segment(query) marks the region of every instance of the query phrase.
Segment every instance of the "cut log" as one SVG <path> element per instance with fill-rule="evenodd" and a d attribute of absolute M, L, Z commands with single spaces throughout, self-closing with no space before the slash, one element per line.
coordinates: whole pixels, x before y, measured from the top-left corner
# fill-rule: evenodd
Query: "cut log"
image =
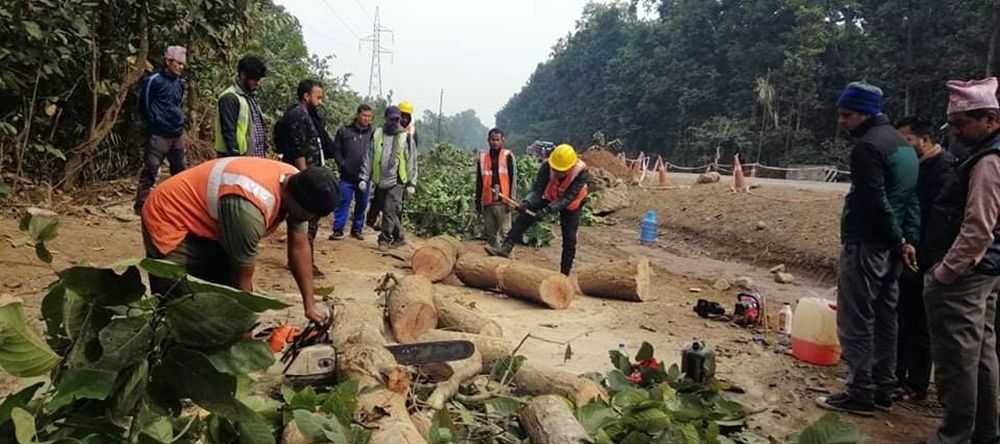
<path fill-rule="evenodd" d="M 501 326 L 491 319 L 443 295 L 434 294 L 434 302 L 437 312 L 438 328 L 487 336 L 503 337 Z"/>
<path fill-rule="evenodd" d="M 565 309 L 569 307 L 575 297 L 576 292 L 573 284 L 568 277 L 560 273 L 523 263 L 513 262 L 502 270 L 500 282 L 500 288 L 504 293 L 516 298 L 543 305 L 555 309 Z"/>
<path fill-rule="evenodd" d="M 434 282 L 441 281 L 451 274 L 461 252 L 461 242 L 454 237 L 445 235 L 431 238 L 422 246 L 416 249 L 411 258 L 411 265 L 415 274 L 423 276 Z"/>
<path fill-rule="evenodd" d="M 472 342 L 482 358 L 484 369 L 492 368 L 494 364 L 502 359 L 511 355 L 513 348 L 509 342 L 502 338 L 457 332 L 440 330 L 431 330 L 420 337 L 420 341 L 466 340 Z"/>
<path fill-rule="evenodd" d="M 616 299 L 635 302 L 651 301 L 653 297 L 650 290 L 650 282 L 651 274 L 649 260 L 644 257 L 636 257 L 625 261 L 617 261 L 584 268 L 579 270 L 577 278 L 580 289 L 584 294 L 597 297 Z"/>
<path fill-rule="evenodd" d="M 410 275 L 401 279 L 396 287 L 392 289 L 387 299 L 388 317 L 395 339 L 401 343 L 413 343 L 423 333 L 436 327 L 438 320 L 433 298 L 433 284 L 426 277 L 419 275 Z"/>
<path fill-rule="evenodd" d="M 339 355 L 336 366 L 339 379 L 357 381 L 361 390 L 358 400 L 358 417 L 369 418 L 366 425 L 375 429 L 370 444 L 408 443 L 426 443 L 413 423 L 406 407 L 406 401 L 409 390 L 408 373 L 384 347 L 386 340 L 382 310 L 374 304 L 354 302 L 337 304 L 334 311 L 334 324 L 331 336 Z"/>
<path fill-rule="evenodd" d="M 588 444 L 594 443 L 582 425 L 575 418 L 567 400 L 556 395 L 546 395 L 533 398 L 519 413 L 520 424 L 530 438 L 532 444 Z"/>
<path fill-rule="evenodd" d="M 467 286 L 480 289 L 491 290 L 499 288 L 501 274 L 505 268 L 511 264 L 511 260 L 499 257 L 462 255 L 459 259 L 456 265 L 455 271 L 458 278 Z"/>
<path fill-rule="evenodd" d="M 519 394 L 534 395 L 556 394 L 573 401 L 578 408 L 595 401 L 608 399 L 607 392 L 598 384 L 586 378 L 578 376 L 569 372 L 552 368 L 538 366 L 526 363 L 515 373 L 513 381 Z"/>
<path fill-rule="evenodd" d="M 469 358 L 449 363 L 454 373 L 448 380 L 438 384 L 427 400 L 427 403 L 431 409 L 440 410 L 444 408 L 446 402 L 450 400 L 458 391 L 461 384 L 479 374 L 483 369 L 483 361 L 480 353 L 476 351 Z"/>

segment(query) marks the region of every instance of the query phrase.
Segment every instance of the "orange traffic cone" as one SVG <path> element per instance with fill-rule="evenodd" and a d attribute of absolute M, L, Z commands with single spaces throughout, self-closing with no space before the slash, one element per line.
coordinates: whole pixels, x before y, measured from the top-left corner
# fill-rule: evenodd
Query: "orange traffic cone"
<path fill-rule="evenodd" d="M 670 181 L 665 163 L 662 159 L 662 157 L 658 157 L 657 166 L 658 164 L 658 177 L 659 185 L 664 187 L 670 185 Z"/>
<path fill-rule="evenodd" d="M 733 191 L 738 192 L 745 192 L 749 190 L 748 184 L 743 172 L 742 166 L 739 159 L 738 155 L 734 156 L 733 173 Z"/>

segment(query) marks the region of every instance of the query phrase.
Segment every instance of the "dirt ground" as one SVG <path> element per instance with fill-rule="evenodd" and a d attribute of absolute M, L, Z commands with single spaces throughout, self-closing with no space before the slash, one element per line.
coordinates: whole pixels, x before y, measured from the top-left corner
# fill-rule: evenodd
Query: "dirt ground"
<path fill-rule="evenodd" d="M 843 367 L 821 368 L 803 364 L 781 351 L 775 333 L 763 334 L 763 342 L 755 341 L 756 332 L 700 318 L 691 310 L 699 297 L 714 300 L 731 310 L 737 290 L 718 291 L 711 288 L 717 278 L 751 277 L 772 308 L 805 296 L 828 295 L 837 241 L 835 237 L 840 202 L 829 195 L 781 190 L 758 190 L 769 198 L 730 194 L 720 185 L 679 190 L 642 192 L 638 203 L 604 225 L 581 228 L 577 265 L 597 264 L 631 255 L 646 255 L 654 265 L 656 300 L 639 304 L 580 296 L 569 310 L 554 312 L 493 293 L 439 284 L 435 290 L 459 297 L 497 320 L 513 343 L 531 334 L 522 351 L 530 360 L 580 373 L 610 370 L 607 351 L 623 343 L 629 352 L 635 352 L 644 340 L 655 345 L 658 359 L 679 364 L 681 351 L 694 338 L 705 340 L 718 352 L 718 376 L 746 390 L 745 394 L 731 396 L 761 412 L 752 418 L 753 427 L 765 434 L 782 437 L 824 414 L 814 405 L 814 396 L 842 388 Z M 0 218 L 0 292 L 24 298 L 28 316 L 38 317 L 41 292 L 54 277 L 53 271 L 77 263 L 105 264 L 142 254 L 139 222 L 113 206 L 108 208 L 115 216 L 107 215 L 97 206 L 74 207 L 62 221 L 59 237 L 50 244 L 56 259 L 52 269 L 38 262 L 18 231 L 16 219 L 8 215 Z M 374 234 L 366 240 L 327 241 L 328 227 L 317 242 L 317 263 L 329 276 L 319 286 L 335 285 L 337 297 L 374 302 L 376 281 L 385 272 L 408 273 L 404 262 L 376 251 Z M 924 412 L 897 406 L 892 413 L 869 419 L 850 417 L 874 443 L 916 442 L 925 438 L 937 421 Z M 294 281 L 285 268 L 285 252 L 279 232 L 264 242 L 255 280 L 261 291 L 296 303 L 298 297 Z M 657 246 L 638 246 L 638 221 L 649 208 L 657 208 L 664 233 Z M 516 258 L 556 269 L 560 251 L 558 238 L 550 247 L 536 250 L 522 247 L 514 251 Z M 780 261 L 810 271 L 791 285 L 776 284 L 766 270 Z M 299 304 L 269 317 L 276 320 L 303 321 Z M 0 374 L 0 396 L 16 388 L 17 382 Z M 467 241 L 466 252 L 480 251 L 482 245 Z M 565 343 L 572 346 L 573 356 L 564 362 Z M 800 201 L 796 203 L 774 201 L 770 198 Z M 758 230 L 757 221 L 764 221 L 767 227 Z"/>

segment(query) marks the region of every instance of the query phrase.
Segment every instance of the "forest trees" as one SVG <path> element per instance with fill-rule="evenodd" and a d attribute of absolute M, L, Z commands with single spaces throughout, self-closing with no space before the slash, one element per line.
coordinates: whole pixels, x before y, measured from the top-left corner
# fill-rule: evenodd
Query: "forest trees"
<path fill-rule="evenodd" d="M 915 113 L 943 122 L 946 103 L 944 80 L 983 77 L 993 65 L 995 74 L 998 32 L 992 22 L 1000 20 L 1000 1 L 965 2 L 958 0 L 716 0 L 646 0 L 638 3 L 644 14 L 635 12 L 636 1 L 588 5 L 574 32 L 553 46 L 551 57 L 539 65 L 523 89 L 512 97 L 497 115 L 497 124 L 510 132 L 509 140 L 520 142 L 541 139 L 586 144 L 595 130 L 623 140 L 627 149 L 661 153 L 674 162 L 692 164 L 714 156 L 718 147 L 725 158 L 740 150 L 745 159 L 780 165 L 797 163 L 841 163 L 844 158 L 834 118 L 835 101 L 844 84 L 856 80 L 868 80 L 886 91 L 886 112 L 892 119 Z M 723 144 L 718 128 L 734 130 L 734 138 Z"/>

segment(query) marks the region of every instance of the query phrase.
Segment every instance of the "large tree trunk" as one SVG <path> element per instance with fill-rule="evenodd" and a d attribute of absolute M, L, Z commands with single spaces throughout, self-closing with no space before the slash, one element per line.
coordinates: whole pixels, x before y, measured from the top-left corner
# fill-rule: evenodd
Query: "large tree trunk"
<path fill-rule="evenodd" d="M 418 275 L 405 276 L 390 293 L 387 299 L 388 317 L 396 340 L 401 343 L 412 343 L 421 335 L 437 326 L 438 320 L 433 297 L 433 285 L 426 277 Z"/>
<path fill-rule="evenodd" d="M 448 363 L 453 372 L 452 376 L 446 381 L 439 383 L 427 400 L 427 404 L 434 410 L 439 410 L 443 409 L 445 405 L 458 391 L 461 384 L 482 372 L 483 368 L 483 361 L 480 353 L 476 351 L 468 358 L 461 360 Z"/>
<path fill-rule="evenodd" d="M 434 302 L 437 312 L 438 328 L 488 336 L 503 337 L 501 326 L 491 319 L 445 296 L 434 294 Z"/>
<path fill-rule="evenodd" d="M 575 287 L 569 278 L 557 272 L 522 263 L 514 262 L 503 270 L 501 274 L 500 287 L 503 292 L 513 297 L 543 305 L 553 309 L 565 309 L 569 307 L 575 297 Z"/>
<path fill-rule="evenodd" d="M 434 282 L 438 282 L 449 276 L 452 272 L 461 250 L 461 242 L 454 237 L 445 235 L 432 238 L 422 246 L 416 249 L 411 258 L 411 265 L 415 274 L 424 276 Z"/>
<path fill-rule="evenodd" d="M 505 268 L 511 264 L 511 260 L 499 257 L 462 255 L 459 259 L 455 268 L 455 272 L 458 278 L 466 285 L 475 288 L 490 290 L 498 289 L 499 285 L 501 274 Z"/>
<path fill-rule="evenodd" d="M 583 268 L 578 271 L 577 280 L 581 291 L 587 295 L 636 302 L 641 302 L 651 300 L 650 280 L 651 274 L 649 260 L 643 257 L 636 257 L 623 261 L 617 261 Z"/>
<path fill-rule="evenodd" d="M 515 373 L 513 381 L 517 388 L 517 392 L 529 395 L 557 394 L 573 401 L 578 408 L 595 401 L 608 399 L 607 393 L 601 386 L 589 379 L 575 375 L 566 371 L 532 365 L 531 363 L 526 363 Z"/>
<path fill-rule="evenodd" d="M 357 381 L 362 390 L 358 398 L 358 409 L 362 418 L 374 418 L 368 425 L 376 428 L 370 443 L 375 444 L 416 443 L 427 443 L 414 425 L 406 408 L 406 401 L 409 390 L 408 373 L 385 348 L 386 338 L 383 334 L 383 313 L 376 305 L 361 303 L 337 304 L 335 311 L 334 324 L 331 334 L 335 346 L 339 353 L 337 364 L 338 377 L 344 380 L 351 379 Z"/>
<path fill-rule="evenodd" d="M 566 401 L 561 397 L 554 395 L 546 395 L 534 398 L 521 410 L 519 417 L 521 425 L 530 437 L 532 444 L 589 444 L 594 442 L 580 423 L 575 418 Z"/>
<path fill-rule="evenodd" d="M 433 341 L 466 340 L 472 342 L 482 358 L 484 368 L 492 368 L 496 363 L 512 354 L 513 348 L 509 342 L 502 338 L 465 333 L 441 330 L 432 330 L 419 337 L 420 341 Z"/>

